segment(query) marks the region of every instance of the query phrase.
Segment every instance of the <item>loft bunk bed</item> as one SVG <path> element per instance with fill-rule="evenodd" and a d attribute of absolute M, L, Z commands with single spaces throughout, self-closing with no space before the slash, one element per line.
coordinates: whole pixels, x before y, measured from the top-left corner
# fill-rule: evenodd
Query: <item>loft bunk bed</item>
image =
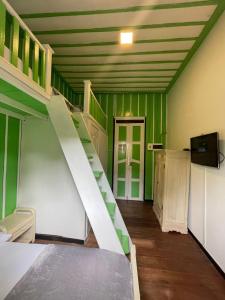
<path fill-rule="evenodd" d="M 0 17 L 1 21 L 0 32 L 0 107 L 1 111 L 5 110 L 24 115 L 32 115 L 38 117 L 45 118 L 47 114 L 46 105 L 50 99 L 52 93 L 51 88 L 51 77 L 52 55 L 53 51 L 49 45 L 42 45 L 33 34 L 10 5 L 4 0 L 0 1 Z"/>

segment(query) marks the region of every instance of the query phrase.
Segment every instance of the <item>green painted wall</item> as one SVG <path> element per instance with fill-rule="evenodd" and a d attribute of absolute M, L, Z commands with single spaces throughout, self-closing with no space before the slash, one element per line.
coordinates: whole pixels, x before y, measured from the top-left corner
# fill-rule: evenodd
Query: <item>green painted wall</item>
<path fill-rule="evenodd" d="M 107 128 L 108 132 L 108 168 L 107 173 L 109 182 L 112 186 L 113 172 L 113 118 L 121 116 L 138 116 L 146 118 L 145 143 L 163 143 L 165 146 L 166 138 L 166 94 L 158 93 L 136 93 L 95 93 L 95 95 L 102 107 L 108 116 L 108 124 Z M 153 198 L 153 185 L 154 163 L 154 152 L 145 150 L 145 199 L 149 200 Z M 73 104 L 82 106 L 83 102 L 83 94 L 77 94 L 77 95 Z"/>
<path fill-rule="evenodd" d="M 6 116 L 2 114 L 0 114 L 0 220 L 2 216 L 3 202 L 3 185 L 4 167 L 5 147 L 5 138 L 6 120 Z"/>
<path fill-rule="evenodd" d="M 0 219 L 8 215 L 13 212 L 16 207 L 17 197 L 17 190 L 18 168 L 19 153 L 20 131 L 20 123 L 21 121 L 13 117 L 0 114 Z M 3 181 L 5 177 L 5 182 Z"/>
<path fill-rule="evenodd" d="M 165 146 L 166 134 L 166 94 L 156 93 L 158 94 L 142 93 L 125 93 L 109 94 L 103 93 L 105 94 L 94 94 L 99 101 L 103 109 L 108 114 L 108 179 L 112 185 L 113 167 L 113 117 L 129 116 L 133 116 L 146 117 L 145 143 L 163 143 Z M 152 199 L 153 191 L 154 152 L 145 150 L 145 199 L 148 200 Z"/>
<path fill-rule="evenodd" d="M 90 101 L 90 107 L 89 112 L 92 117 L 106 130 L 107 128 L 107 118 L 105 114 L 102 110 L 101 106 L 98 101 L 94 96 L 95 95 L 91 94 Z"/>
<path fill-rule="evenodd" d="M 57 70 L 53 67 L 52 68 L 52 78 L 51 76 L 52 81 L 51 83 L 53 87 L 59 91 L 63 96 L 73 104 L 74 104 L 76 100 L 75 99 L 77 95 L 71 86 L 66 81 Z M 77 104 L 78 106 L 78 103 Z"/>
<path fill-rule="evenodd" d="M 18 154 L 19 150 L 20 128 L 20 121 L 17 119 L 10 117 L 8 119 L 8 128 L 7 151 L 7 160 L 6 181 L 6 185 L 5 208 L 5 214 L 6 216 L 12 213 L 13 211 L 16 207 L 17 195 L 17 188 L 18 166 Z"/>

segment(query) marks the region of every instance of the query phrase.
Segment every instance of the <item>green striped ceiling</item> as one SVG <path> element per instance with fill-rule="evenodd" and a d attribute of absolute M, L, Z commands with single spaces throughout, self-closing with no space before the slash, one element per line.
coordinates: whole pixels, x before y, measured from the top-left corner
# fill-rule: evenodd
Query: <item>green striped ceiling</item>
<path fill-rule="evenodd" d="M 94 91 L 121 91 L 125 90 L 136 91 L 168 91 L 173 85 L 225 8 L 225 0 L 196 1 L 190 0 L 150 0 L 146 1 L 134 0 L 115 1 L 97 0 L 85 0 L 81 1 L 67 0 L 60 0 L 56 1 L 48 0 L 31 1 L 23 0 L 10 0 L 10 2 L 42 43 L 50 43 L 55 52 L 53 62 L 56 68 L 75 91 L 83 90 L 83 79 L 91 79 Z M 119 33 L 123 30 L 132 30 L 134 34 L 134 44 L 130 46 L 123 46 L 119 44 Z"/>

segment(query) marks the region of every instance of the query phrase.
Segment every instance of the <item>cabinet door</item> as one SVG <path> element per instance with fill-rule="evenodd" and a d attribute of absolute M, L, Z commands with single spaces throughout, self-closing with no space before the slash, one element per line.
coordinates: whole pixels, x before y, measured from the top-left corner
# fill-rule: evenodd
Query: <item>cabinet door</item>
<path fill-rule="evenodd" d="M 187 201 L 188 191 L 189 187 L 187 183 L 187 177 L 189 166 L 186 159 L 169 158 L 168 161 L 168 170 L 166 178 L 166 200 L 165 214 L 167 221 L 182 223 L 186 222 L 187 210 Z"/>
<path fill-rule="evenodd" d="M 160 211 L 162 210 L 163 206 L 164 187 L 165 171 L 165 165 L 164 158 L 162 155 L 158 154 L 156 158 L 155 174 L 155 178 L 154 199 L 155 204 Z"/>

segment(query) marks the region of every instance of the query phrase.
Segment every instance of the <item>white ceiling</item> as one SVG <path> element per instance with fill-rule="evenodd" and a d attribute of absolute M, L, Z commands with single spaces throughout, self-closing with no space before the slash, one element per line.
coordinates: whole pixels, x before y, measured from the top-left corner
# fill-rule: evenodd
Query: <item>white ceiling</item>
<path fill-rule="evenodd" d="M 102 0 L 85 0 L 81 1 L 71 0 L 41 0 L 37 1 L 17 0 L 8 0 L 21 16 L 41 42 L 51 44 L 55 52 L 53 60 L 55 67 L 72 87 L 76 90 L 82 90 L 82 79 L 92 79 L 94 90 L 134 90 L 165 91 L 172 84 L 200 43 L 219 13 L 221 1 L 168 0 L 147 0 L 143 1 L 137 0 L 110 1 Z M 121 30 L 132 30 L 134 34 L 134 44 L 130 46 L 123 46 L 119 44 L 119 35 Z"/>

